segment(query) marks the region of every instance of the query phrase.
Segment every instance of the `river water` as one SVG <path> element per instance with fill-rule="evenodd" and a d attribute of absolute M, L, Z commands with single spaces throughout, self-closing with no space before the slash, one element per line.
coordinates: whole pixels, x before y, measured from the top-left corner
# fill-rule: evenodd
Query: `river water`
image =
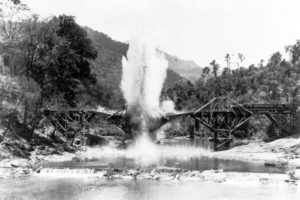
<path fill-rule="evenodd" d="M 100 168 L 110 168 L 131 169 L 143 167 L 149 167 L 153 168 L 158 167 L 176 167 L 188 170 L 200 170 L 200 171 L 213 169 L 215 170 L 220 169 L 231 172 L 254 172 L 277 173 L 284 173 L 285 169 L 281 168 L 267 167 L 262 163 L 254 163 L 235 160 L 229 160 L 211 157 L 210 144 L 198 139 L 191 140 L 187 138 L 178 138 L 171 140 L 167 140 L 162 144 L 156 146 L 148 151 L 144 151 L 145 147 L 147 150 L 147 145 L 142 146 L 143 149 L 135 148 L 130 150 L 102 149 L 93 149 L 87 152 L 87 154 L 92 154 L 86 160 L 82 161 L 47 162 L 43 162 L 43 167 L 50 168 L 91 168 L 95 169 Z M 151 151 L 154 151 L 153 155 Z"/>
<path fill-rule="evenodd" d="M 294 200 L 299 199 L 300 191 L 298 187 L 290 185 L 262 185 L 232 184 L 209 182 L 196 181 L 188 182 L 159 181 L 147 180 L 102 180 L 83 178 L 76 178 L 32 177 L 23 179 L 0 181 L 0 199 L 33 200 L 37 199 L 48 200 L 60 199 L 61 200 L 71 200 L 75 199 L 84 200 L 144 200 L 142 199 L 151 200 L 193 200 L 197 199 L 206 200 L 229 199 L 233 200 L 237 199 L 241 199 L 245 200 L 249 199 L 254 200 Z"/>
<path fill-rule="evenodd" d="M 41 199 L 45 200 L 60 199 L 64 200 L 77 199 L 83 200 L 98 199 L 138 200 L 149 199 L 161 200 L 198 199 L 245 199 L 266 200 L 298 199 L 300 195 L 300 190 L 297 186 L 286 184 L 281 185 L 259 184 L 247 184 L 219 183 L 211 181 L 189 181 L 141 180 L 125 179 L 109 180 L 101 178 L 78 176 L 44 176 L 40 175 L 25 178 L 0 180 L 0 199 Z M 148 163 L 147 167 L 159 167 L 163 166 L 176 167 L 192 170 L 225 169 L 223 171 L 278 173 L 284 173 L 284 169 L 270 168 L 258 163 L 250 163 L 238 161 L 232 161 L 213 158 L 203 151 L 203 145 L 201 142 L 185 140 L 169 141 L 164 144 L 158 154 L 169 154 L 174 156 L 164 156 L 156 157 L 155 162 Z M 131 169 L 129 168 L 146 167 L 140 165 L 139 157 L 127 156 L 132 154 L 126 152 L 113 151 L 110 155 L 106 150 L 101 150 L 102 154 L 96 151 L 97 157 L 93 156 L 85 161 L 51 162 L 44 163 L 45 167 L 56 168 L 105 168 L 110 167 Z M 200 151 L 197 147 L 201 145 L 203 156 L 195 156 L 194 151 Z M 118 156 L 111 156 L 116 153 Z"/>

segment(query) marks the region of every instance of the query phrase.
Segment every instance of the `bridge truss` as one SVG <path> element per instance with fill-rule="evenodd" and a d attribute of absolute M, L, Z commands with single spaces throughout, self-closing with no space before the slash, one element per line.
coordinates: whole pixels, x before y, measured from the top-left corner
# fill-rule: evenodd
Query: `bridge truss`
<path fill-rule="evenodd" d="M 178 118 L 190 116 L 195 120 L 196 127 L 200 123 L 210 130 L 212 134 L 211 140 L 212 140 L 216 151 L 230 148 L 231 143 L 233 139 L 233 133 L 250 120 L 254 115 L 265 115 L 274 125 L 276 133 L 277 135 L 286 125 L 295 126 L 297 105 L 293 104 L 240 104 L 226 97 L 217 97 L 195 111 L 192 111 L 179 114 L 169 114 L 162 116 L 159 120 L 158 126 L 150 131 L 154 131 L 168 122 Z M 110 114 L 93 110 L 80 110 L 76 109 L 56 110 L 45 110 L 44 113 L 45 116 L 55 128 L 67 136 L 71 135 L 73 139 L 75 135 L 83 135 L 89 131 L 89 124 L 93 118 L 101 116 L 101 120 L 105 120 L 116 125 L 124 131 L 126 136 L 133 136 L 132 131 L 134 124 L 131 124 L 126 108 L 124 108 L 114 113 Z"/>

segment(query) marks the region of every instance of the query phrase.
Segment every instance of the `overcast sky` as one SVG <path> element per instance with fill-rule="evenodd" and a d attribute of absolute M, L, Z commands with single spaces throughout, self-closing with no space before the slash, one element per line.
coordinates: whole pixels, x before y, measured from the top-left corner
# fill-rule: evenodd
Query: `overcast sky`
<path fill-rule="evenodd" d="M 20 0 L 25 3 L 35 12 L 43 16 L 63 14 L 62 13 L 75 16 L 79 24 L 90 27 L 94 29 L 107 34 L 116 40 L 123 41 L 128 41 L 131 35 L 137 31 L 148 35 L 157 47 L 181 58 L 193 60 L 200 65 L 204 66 L 214 59 L 223 64 L 226 53 L 236 54 L 240 52 L 246 57 L 245 64 L 257 63 L 262 59 L 267 60 L 274 51 L 284 52 L 284 46 L 295 43 L 300 37 L 300 0 Z"/>

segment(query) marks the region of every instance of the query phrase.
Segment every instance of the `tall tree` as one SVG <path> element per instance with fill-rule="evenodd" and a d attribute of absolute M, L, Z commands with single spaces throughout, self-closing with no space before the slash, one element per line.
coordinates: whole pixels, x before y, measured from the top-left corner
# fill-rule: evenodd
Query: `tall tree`
<path fill-rule="evenodd" d="M 204 81 L 206 81 L 207 76 L 208 76 L 210 72 L 210 68 L 207 66 L 203 68 L 202 71 L 202 78 L 206 79 Z"/>
<path fill-rule="evenodd" d="M 243 54 L 242 53 L 238 53 L 238 57 L 241 63 L 245 60 L 245 58 Z"/>
<path fill-rule="evenodd" d="M 214 59 L 211 63 L 210 61 L 210 65 L 213 67 L 213 71 L 214 77 L 217 77 L 218 71 L 220 67 L 219 64 L 218 65 Z"/>
<path fill-rule="evenodd" d="M 27 6 L 23 4 L 16 4 L 9 0 L 3 0 L 0 4 L 0 55 L 2 55 L 6 61 L 6 65 L 10 71 L 10 75 L 14 75 L 15 73 L 17 63 L 15 62 L 17 57 L 18 50 L 18 46 L 21 40 L 23 35 L 22 33 L 23 29 L 22 23 L 32 16 L 31 15 L 29 10 Z"/>
<path fill-rule="evenodd" d="M 81 80 L 90 79 L 95 83 L 95 77 L 91 76 L 90 61 L 91 59 L 95 59 L 97 56 L 97 52 L 93 47 L 91 43 L 90 39 L 87 38 L 87 33 L 77 24 L 72 16 L 62 15 L 52 20 L 57 21 L 58 25 L 57 35 L 62 38 L 66 42 L 58 48 L 59 55 L 57 61 L 57 66 L 58 71 L 55 70 L 51 72 L 51 76 L 60 78 L 58 79 L 60 80 L 55 83 L 58 91 L 63 92 L 65 98 L 72 107 L 76 104 L 74 100 L 76 96 L 76 90 Z"/>
<path fill-rule="evenodd" d="M 227 68 L 230 68 L 231 62 L 231 58 L 229 53 L 227 53 L 225 57 L 226 65 L 227 63 Z"/>
<path fill-rule="evenodd" d="M 300 40 L 297 40 L 295 44 L 294 45 L 290 45 L 286 47 L 286 51 L 290 54 L 291 60 L 292 63 L 295 64 L 298 62 L 299 62 L 300 58 Z"/>

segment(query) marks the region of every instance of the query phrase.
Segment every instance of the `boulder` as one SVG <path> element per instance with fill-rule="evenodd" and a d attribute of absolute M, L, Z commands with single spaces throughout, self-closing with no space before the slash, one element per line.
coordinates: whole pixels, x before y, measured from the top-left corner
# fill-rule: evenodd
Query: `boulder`
<path fill-rule="evenodd" d="M 300 169 L 296 169 L 293 171 L 294 172 L 290 174 L 291 179 L 298 180 L 300 180 Z"/>
<path fill-rule="evenodd" d="M 86 145 L 89 146 L 107 145 L 109 143 L 108 140 L 107 140 L 104 138 L 100 136 L 92 134 L 85 134 L 86 139 L 87 137 L 86 141 Z"/>
<path fill-rule="evenodd" d="M 18 167 L 27 168 L 31 167 L 31 164 L 28 160 L 24 159 L 15 159 L 11 161 L 10 160 L 10 165 L 13 167 Z"/>

